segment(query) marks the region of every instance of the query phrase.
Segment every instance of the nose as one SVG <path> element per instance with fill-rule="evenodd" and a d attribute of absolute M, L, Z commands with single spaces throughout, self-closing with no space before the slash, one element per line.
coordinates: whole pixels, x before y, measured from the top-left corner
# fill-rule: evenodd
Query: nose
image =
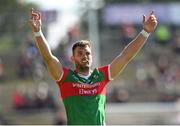
<path fill-rule="evenodd" d="M 82 58 L 83 60 L 87 60 L 88 58 L 85 54 Z"/>
<path fill-rule="evenodd" d="M 85 58 L 86 59 L 89 57 L 85 54 L 87 53 L 83 53 L 82 58 L 83 56 L 83 60 Z"/>

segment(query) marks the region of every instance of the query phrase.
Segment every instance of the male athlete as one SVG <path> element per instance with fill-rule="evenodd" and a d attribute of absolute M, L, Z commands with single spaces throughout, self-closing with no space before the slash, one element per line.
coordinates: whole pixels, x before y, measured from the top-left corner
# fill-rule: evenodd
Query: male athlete
<path fill-rule="evenodd" d="M 106 86 L 109 81 L 114 79 L 137 53 L 142 47 L 145 43 L 147 39 L 151 32 L 153 32 L 157 25 L 157 21 L 153 11 L 151 13 L 147 18 L 143 15 L 142 30 L 133 41 L 129 43 L 124 49 L 110 64 L 93 69 L 91 69 L 92 61 L 92 55 L 90 42 L 86 40 L 81 40 L 75 43 L 72 48 L 72 55 L 71 59 L 76 69 L 73 70 L 63 67 L 59 60 L 52 54 L 49 46 L 41 30 L 41 14 L 31 9 L 29 22 L 36 41 L 37 46 L 43 58 L 52 77 L 58 84 L 66 111 L 67 119 L 67 124 L 82 124 L 86 125 L 90 124 L 91 125 L 105 125 L 105 108 L 106 90 Z"/>

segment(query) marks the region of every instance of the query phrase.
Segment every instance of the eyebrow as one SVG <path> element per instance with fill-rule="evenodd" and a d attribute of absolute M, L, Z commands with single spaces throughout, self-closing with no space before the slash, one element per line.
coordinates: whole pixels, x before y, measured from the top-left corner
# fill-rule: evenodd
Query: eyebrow
<path fill-rule="evenodd" d="M 85 53 L 87 53 L 91 54 L 91 51 L 87 50 L 85 50 Z M 76 52 L 83 52 L 83 49 L 81 49 Z"/>

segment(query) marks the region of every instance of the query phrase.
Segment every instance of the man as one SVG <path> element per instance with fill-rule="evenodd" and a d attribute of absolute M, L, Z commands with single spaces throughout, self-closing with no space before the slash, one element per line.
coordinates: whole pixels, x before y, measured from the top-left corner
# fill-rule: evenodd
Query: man
<path fill-rule="evenodd" d="M 74 44 L 72 48 L 73 55 L 72 55 L 71 59 L 76 69 L 72 70 L 68 68 L 63 67 L 59 60 L 52 54 L 47 42 L 41 31 L 41 18 L 40 13 L 36 12 L 32 9 L 30 13 L 30 17 L 29 22 L 35 37 L 36 43 L 43 58 L 52 77 L 57 83 L 60 89 L 61 95 L 65 106 L 67 117 L 67 124 L 82 124 L 101 125 L 105 124 L 105 102 L 106 86 L 109 81 L 114 79 L 123 69 L 128 63 L 137 53 L 142 47 L 145 43 L 150 33 L 156 28 L 157 24 L 156 18 L 153 11 L 151 13 L 147 19 L 143 14 L 143 19 L 142 26 L 143 24 L 143 29 L 132 42 L 130 42 L 118 56 L 109 64 L 95 69 L 91 69 L 92 61 L 91 45 L 88 41 L 84 40 L 79 41 Z"/>

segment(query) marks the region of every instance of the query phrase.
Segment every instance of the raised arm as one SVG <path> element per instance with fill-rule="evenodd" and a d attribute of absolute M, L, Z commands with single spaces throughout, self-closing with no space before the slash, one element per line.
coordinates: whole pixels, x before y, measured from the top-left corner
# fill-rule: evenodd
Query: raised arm
<path fill-rule="evenodd" d="M 148 18 L 146 20 L 146 16 L 144 14 L 143 17 L 143 23 L 142 21 L 143 26 L 143 30 L 138 34 L 136 38 L 129 43 L 118 56 L 114 59 L 110 65 L 110 73 L 111 79 L 113 79 L 119 74 L 137 53 L 142 47 L 145 43 L 150 33 L 155 29 L 157 25 L 157 21 L 153 11 L 152 11 Z"/>
<path fill-rule="evenodd" d="M 30 10 L 29 21 L 29 25 L 30 25 L 36 41 L 36 44 L 40 52 L 40 53 L 44 60 L 51 75 L 53 79 L 57 81 L 61 76 L 63 71 L 62 70 L 62 66 L 59 60 L 53 55 L 47 42 L 42 32 L 41 31 L 41 17 L 40 13 L 35 11 L 32 9 Z"/>

